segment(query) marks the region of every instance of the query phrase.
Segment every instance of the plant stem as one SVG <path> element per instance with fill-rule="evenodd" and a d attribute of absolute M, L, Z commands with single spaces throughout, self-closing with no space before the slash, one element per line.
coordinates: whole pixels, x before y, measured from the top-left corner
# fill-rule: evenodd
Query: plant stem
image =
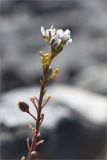
<path fill-rule="evenodd" d="M 38 120 L 29 112 L 28 113 L 34 120 Z"/>
<path fill-rule="evenodd" d="M 43 77 L 41 81 L 41 85 L 39 98 L 38 105 L 37 115 L 35 129 L 36 129 L 36 133 L 33 137 L 32 139 L 32 143 L 28 153 L 27 160 L 31 160 L 31 153 L 32 151 L 36 151 L 37 147 L 37 145 L 36 145 L 38 141 L 38 135 L 40 131 L 40 127 L 41 123 L 40 124 L 41 119 L 42 107 L 42 103 L 45 92 L 45 89 L 47 81 L 47 74 L 48 68 L 46 69 L 45 70 L 43 74 Z"/>

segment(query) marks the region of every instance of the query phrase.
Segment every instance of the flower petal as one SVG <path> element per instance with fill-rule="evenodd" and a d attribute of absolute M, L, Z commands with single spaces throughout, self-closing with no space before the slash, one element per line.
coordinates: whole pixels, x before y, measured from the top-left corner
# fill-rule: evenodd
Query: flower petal
<path fill-rule="evenodd" d="M 44 37 L 46 33 L 44 28 L 45 27 L 41 26 L 41 32 Z"/>
<path fill-rule="evenodd" d="M 49 29 L 47 29 L 45 33 L 45 36 L 48 37 L 49 35 Z"/>
<path fill-rule="evenodd" d="M 64 33 L 62 29 L 58 29 L 57 32 L 57 34 L 60 38 L 63 37 L 63 33 Z"/>
<path fill-rule="evenodd" d="M 70 30 L 67 29 L 64 33 L 66 35 L 70 35 Z"/>
<path fill-rule="evenodd" d="M 67 45 L 72 43 L 72 39 L 71 38 L 67 41 L 66 45 L 67 43 Z"/>

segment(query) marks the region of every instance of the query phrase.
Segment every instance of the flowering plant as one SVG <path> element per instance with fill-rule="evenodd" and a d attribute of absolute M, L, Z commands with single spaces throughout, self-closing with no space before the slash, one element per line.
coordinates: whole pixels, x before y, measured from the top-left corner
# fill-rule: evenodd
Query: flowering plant
<path fill-rule="evenodd" d="M 43 99 L 46 92 L 46 86 L 47 82 L 55 78 L 59 73 L 59 68 L 52 69 L 51 64 L 54 58 L 63 50 L 64 46 L 72 43 L 72 40 L 70 36 L 70 32 L 68 29 L 64 31 L 61 29 L 57 29 L 52 26 L 51 27 L 50 29 L 45 30 L 44 27 L 41 26 L 41 30 L 43 38 L 50 44 L 51 48 L 51 52 L 40 52 L 41 56 L 41 60 L 43 71 L 43 75 L 41 80 L 40 81 L 40 91 L 39 98 L 38 98 L 35 96 L 30 97 L 30 100 L 33 104 L 36 110 L 36 116 L 33 115 L 29 110 L 29 105 L 26 103 L 22 101 L 19 102 L 18 105 L 21 111 L 24 112 L 28 113 L 35 121 L 35 127 L 32 127 L 32 125 L 29 125 L 29 128 L 31 128 L 32 134 L 32 141 L 30 145 L 29 138 L 27 138 L 27 143 L 28 153 L 27 157 L 24 156 L 20 159 L 23 160 L 31 160 L 36 158 L 37 156 L 37 147 L 45 141 L 41 139 L 40 127 L 44 119 L 44 114 L 42 111 L 45 106 L 51 98 L 49 95 L 43 104 Z"/>

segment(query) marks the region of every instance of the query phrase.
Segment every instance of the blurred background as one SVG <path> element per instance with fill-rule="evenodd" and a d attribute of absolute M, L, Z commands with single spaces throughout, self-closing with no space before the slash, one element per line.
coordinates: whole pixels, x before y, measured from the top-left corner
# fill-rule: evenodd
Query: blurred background
<path fill-rule="evenodd" d="M 23 113 L 21 113 L 17 106 L 18 100 L 24 100 L 30 104 L 29 97 L 33 95 L 39 96 L 39 80 L 42 74 L 39 51 L 49 51 L 50 47 L 48 43 L 44 41 L 41 34 L 40 27 L 50 28 L 53 24 L 56 28 L 69 29 L 71 32 L 71 38 L 73 39 L 73 43 L 65 48 L 57 57 L 53 63 L 53 67 L 60 67 L 60 75 L 48 85 L 47 94 L 52 96 L 52 100 L 44 110 L 45 114 L 45 119 L 41 129 L 42 136 L 45 140 L 45 143 L 38 148 L 39 158 L 44 159 L 106 159 L 106 116 L 107 80 L 107 0 L 47 0 L 0 0 L 1 11 L 0 18 L 0 59 L 1 79 L 0 118 L 0 140 L 1 160 L 6 159 L 19 159 L 27 153 L 26 140 L 27 137 L 31 137 L 31 131 L 26 126 L 30 123 L 34 125 L 33 119 Z M 31 105 L 32 112 L 34 108 Z"/>

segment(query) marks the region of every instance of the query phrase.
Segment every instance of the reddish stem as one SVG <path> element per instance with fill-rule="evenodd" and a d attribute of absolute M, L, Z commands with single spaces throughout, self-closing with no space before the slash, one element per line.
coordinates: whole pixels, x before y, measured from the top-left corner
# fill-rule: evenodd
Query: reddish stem
<path fill-rule="evenodd" d="M 35 150 L 36 152 L 38 140 L 38 135 L 40 131 L 41 120 L 42 106 L 42 102 L 44 95 L 45 91 L 44 93 L 47 81 L 47 74 L 48 68 L 44 71 L 43 80 L 41 82 L 41 86 L 39 98 L 38 103 L 38 107 L 37 114 L 36 123 L 35 130 L 36 128 L 36 133 L 33 137 L 32 139 L 32 143 L 28 153 L 27 160 L 31 160 L 31 152 Z"/>

